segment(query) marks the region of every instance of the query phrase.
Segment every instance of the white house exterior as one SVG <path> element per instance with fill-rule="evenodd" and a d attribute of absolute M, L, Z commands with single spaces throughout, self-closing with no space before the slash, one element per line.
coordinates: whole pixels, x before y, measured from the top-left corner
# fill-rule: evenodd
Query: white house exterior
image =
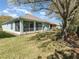
<path fill-rule="evenodd" d="M 6 22 L 2 24 L 2 27 L 3 31 L 16 34 L 18 35 L 23 34 L 29 33 L 40 32 L 44 32 L 49 31 L 54 27 L 52 26 L 56 24 L 53 24 L 53 25 L 47 21 L 42 20 L 39 18 L 31 15 L 27 15 L 25 16 L 11 20 Z"/>

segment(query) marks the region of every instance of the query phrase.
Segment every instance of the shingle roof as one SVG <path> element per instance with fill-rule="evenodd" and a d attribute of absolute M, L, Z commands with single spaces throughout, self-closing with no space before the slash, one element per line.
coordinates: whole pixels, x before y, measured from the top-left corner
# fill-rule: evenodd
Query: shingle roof
<path fill-rule="evenodd" d="M 42 19 L 38 17 L 34 16 L 30 14 L 26 14 L 28 15 L 22 16 L 19 18 L 14 19 L 8 21 L 3 23 L 3 24 L 15 21 L 20 20 L 22 20 L 20 18 L 22 18 L 24 20 L 29 21 L 33 21 L 42 22 L 50 24 L 54 26 L 56 26 L 56 24 L 51 23 L 46 20 L 47 19 Z"/>
<path fill-rule="evenodd" d="M 51 24 L 48 20 L 39 18 L 39 17 L 34 16 L 30 14 L 27 14 L 27 15 L 20 17 L 23 18 L 26 20 L 31 21 L 36 21 L 41 22 L 48 23 L 54 26 L 58 26 L 56 24 L 52 23 Z"/>
<path fill-rule="evenodd" d="M 45 22 L 49 23 L 46 19 L 42 19 L 38 17 L 28 14 L 27 15 L 20 17 L 23 18 L 29 21 L 34 21 Z"/>

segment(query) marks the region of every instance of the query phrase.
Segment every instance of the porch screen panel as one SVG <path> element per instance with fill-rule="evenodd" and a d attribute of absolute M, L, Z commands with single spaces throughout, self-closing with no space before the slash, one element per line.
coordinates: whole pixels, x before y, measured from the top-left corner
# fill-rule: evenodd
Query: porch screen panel
<path fill-rule="evenodd" d="M 20 21 L 15 21 L 15 31 L 20 31 Z"/>
<path fill-rule="evenodd" d="M 38 22 L 36 22 L 36 30 L 42 30 L 42 23 Z"/>
<path fill-rule="evenodd" d="M 30 22 L 30 31 L 34 31 L 34 22 Z"/>
<path fill-rule="evenodd" d="M 29 29 L 30 25 L 30 22 L 28 21 L 24 21 L 23 24 L 24 28 L 24 32 L 31 30 Z"/>

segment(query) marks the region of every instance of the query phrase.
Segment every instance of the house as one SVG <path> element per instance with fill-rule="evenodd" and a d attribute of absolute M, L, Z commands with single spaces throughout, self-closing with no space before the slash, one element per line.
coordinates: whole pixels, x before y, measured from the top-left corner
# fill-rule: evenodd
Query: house
<path fill-rule="evenodd" d="M 56 26 L 56 24 L 52 24 L 49 22 L 45 20 L 43 20 L 40 18 L 36 17 L 32 15 L 27 14 L 27 15 L 19 17 L 20 18 L 13 19 L 6 22 L 2 24 L 2 28 L 4 32 L 5 31 L 10 33 L 19 34 L 17 35 L 29 33 L 40 32 L 44 32 L 52 30 L 52 28 Z"/>

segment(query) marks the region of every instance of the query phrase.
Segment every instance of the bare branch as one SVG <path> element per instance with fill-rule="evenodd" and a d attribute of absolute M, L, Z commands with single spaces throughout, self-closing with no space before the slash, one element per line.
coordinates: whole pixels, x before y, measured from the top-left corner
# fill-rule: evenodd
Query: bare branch
<path fill-rule="evenodd" d="M 53 0 L 52 1 L 53 3 L 57 9 L 61 17 L 63 18 L 63 15 L 57 3 L 57 0 L 56 1 L 56 2 Z"/>
<path fill-rule="evenodd" d="M 79 6 L 77 5 L 76 4 L 70 12 L 69 16 L 71 16 L 72 13 L 76 11 Z"/>
<path fill-rule="evenodd" d="M 65 10 L 64 5 L 61 1 L 62 0 L 58 0 L 58 1 L 64 11 L 64 8 Z"/>

